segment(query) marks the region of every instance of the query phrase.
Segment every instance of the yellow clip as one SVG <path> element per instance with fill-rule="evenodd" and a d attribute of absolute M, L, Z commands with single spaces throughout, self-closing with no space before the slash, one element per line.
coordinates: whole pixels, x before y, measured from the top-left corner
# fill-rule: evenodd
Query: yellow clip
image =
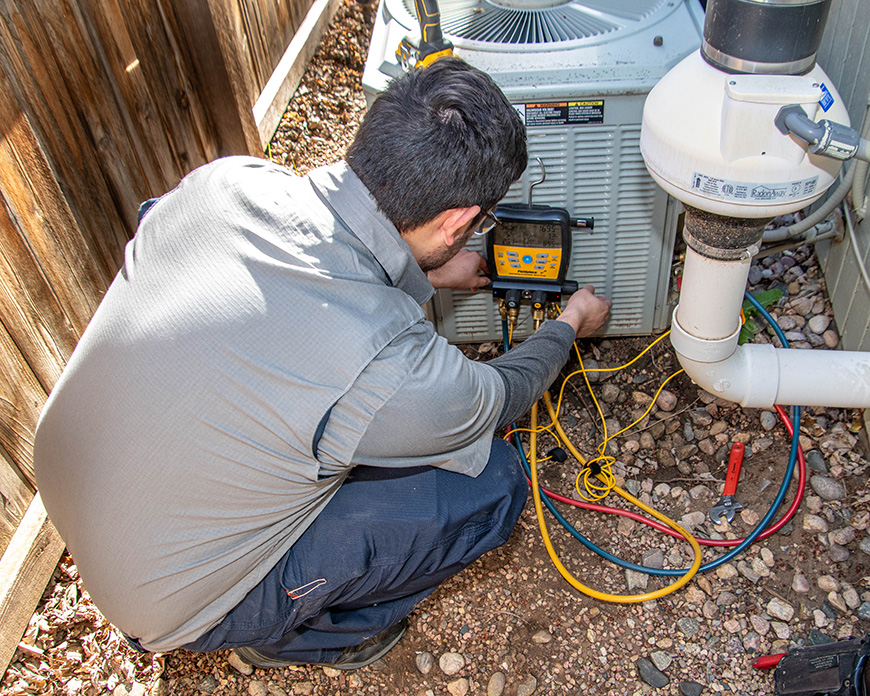
<path fill-rule="evenodd" d="M 436 61 L 442 58 L 452 56 L 453 52 L 452 48 L 448 48 L 428 55 L 416 63 L 415 67 L 420 68 L 424 68 L 428 67 Z"/>

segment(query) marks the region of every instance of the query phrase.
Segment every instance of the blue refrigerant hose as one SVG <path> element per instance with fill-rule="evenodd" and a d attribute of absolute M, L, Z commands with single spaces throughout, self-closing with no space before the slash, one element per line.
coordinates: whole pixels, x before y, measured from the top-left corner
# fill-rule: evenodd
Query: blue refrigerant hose
<path fill-rule="evenodd" d="M 796 406 L 792 409 L 793 434 L 790 454 L 783 483 L 767 513 L 754 530 L 745 537 L 744 541 L 720 557 L 701 566 L 699 572 L 712 570 L 730 561 L 751 545 L 770 523 L 785 497 L 793 475 L 799 448 L 799 424 L 801 412 L 800 407 Z M 635 564 L 620 558 L 600 548 L 574 528 L 558 511 L 542 489 L 542 500 L 558 522 L 585 547 L 611 562 L 624 568 L 651 575 L 666 576 L 678 576 L 685 575 L 689 569 L 659 569 Z M 790 348 L 787 339 L 775 320 L 757 300 L 747 292 L 745 296 L 771 326 L 782 344 L 783 348 Z M 530 467 L 519 437 L 515 435 L 515 445 L 519 453 L 523 468 L 529 478 L 531 474 Z M 503 337 L 505 350 L 509 350 L 508 326 L 506 320 L 503 324 Z"/>

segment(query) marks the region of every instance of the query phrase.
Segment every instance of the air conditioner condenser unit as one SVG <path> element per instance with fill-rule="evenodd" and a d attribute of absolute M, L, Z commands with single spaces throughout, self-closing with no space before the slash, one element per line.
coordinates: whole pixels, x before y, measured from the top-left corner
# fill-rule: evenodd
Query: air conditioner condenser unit
<path fill-rule="evenodd" d="M 699 0 L 439 0 L 442 30 L 458 56 L 491 75 L 523 118 L 527 127 L 530 164 L 522 178 L 511 187 L 503 203 L 527 203 L 531 184 L 541 177 L 540 159 L 547 177 L 534 188 L 534 203 L 566 208 L 572 216 L 594 217 L 594 228 L 574 230 L 568 279 L 591 285 L 614 302 L 607 335 L 646 335 L 667 327 L 670 317 L 669 296 L 673 250 L 681 207 L 650 178 L 640 153 L 639 140 L 644 101 L 651 88 L 677 62 L 700 47 L 705 14 Z M 419 27 L 412 0 L 380 0 L 363 79 L 363 88 L 369 104 L 401 70 L 394 52 L 405 35 L 419 40 Z M 430 309 L 438 331 L 454 343 L 501 340 L 501 319 L 491 295 L 483 292 L 438 291 Z M 532 331 L 527 309 L 513 335 L 520 338 Z M 474 238 L 468 247 L 483 252 L 483 241 Z"/>

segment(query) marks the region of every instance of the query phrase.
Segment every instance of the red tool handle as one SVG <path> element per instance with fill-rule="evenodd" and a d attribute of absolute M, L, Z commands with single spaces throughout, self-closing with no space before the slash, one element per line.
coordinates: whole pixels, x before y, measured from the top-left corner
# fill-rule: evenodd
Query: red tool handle
<path fill-rule="evenodd" d="M 763 669 L 772 669 L 776 667 L 781 659 L 789 653 L 781 653 L 767 656 L 760 656 L 753 665 L 753 667 L 760 670 Z"/>
<path fill-rule="evenodd" d="M 723 495 L 734 495 L 736 491 L 745 451 L 745 446 L 741 443 L 733 443 L 730 453 Z"/>

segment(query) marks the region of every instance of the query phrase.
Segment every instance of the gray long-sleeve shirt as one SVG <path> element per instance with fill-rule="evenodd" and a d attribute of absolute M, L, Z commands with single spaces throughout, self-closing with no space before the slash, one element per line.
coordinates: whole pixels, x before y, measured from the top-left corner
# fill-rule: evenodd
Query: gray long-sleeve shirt
<path fill-rule="evenodd" d="M 485 467 L 495 427 L 520 415 L 552 380 L 565 359 L 574 333 L 563 322 L 551 322 L 524 345 L 490 364 L 470 361 L 433 330 L 421 308 L 434 291 L 395 228 L 380 214 L 367 190 L 344 163 L 298 178 L 282 167 L 255 158 L 226 158 L 197 169 L 150 209 L 126 251 L 125 263 L 97 311 L 45 407 L 36 434 L 34 459 L 38 485 L 47 510 L 70 550 L 93 600 L 110 621 L 154 652 L 188 644 L 217 623 L 275 565 L 321 511 L 352 467 L 430 465 L 474 476 Z"/>

